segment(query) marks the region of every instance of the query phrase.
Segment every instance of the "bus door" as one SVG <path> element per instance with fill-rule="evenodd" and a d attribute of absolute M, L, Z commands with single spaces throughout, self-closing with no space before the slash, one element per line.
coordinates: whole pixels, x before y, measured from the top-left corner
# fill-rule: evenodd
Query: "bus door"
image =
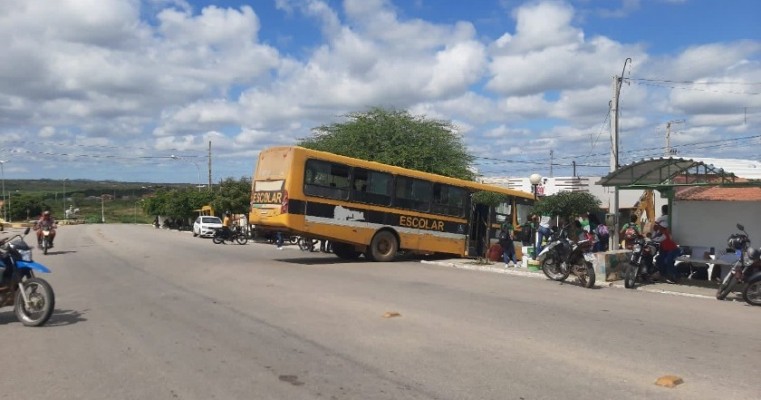
<path fill-rule="evenodd" d="M 488 236 L 487 238 L 490 207 L 488 205 L 471 203 L 471 210 L 469 222 L 468 249 L 467 255 L 471 257 L 484 257 L 488 248 Z"/>

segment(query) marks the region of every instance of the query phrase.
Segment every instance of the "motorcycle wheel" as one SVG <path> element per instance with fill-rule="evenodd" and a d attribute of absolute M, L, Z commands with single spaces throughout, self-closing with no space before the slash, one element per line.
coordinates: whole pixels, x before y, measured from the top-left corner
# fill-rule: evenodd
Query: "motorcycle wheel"
<path fill-rule="evenodd" d="M 737 283 L 737 279 L 735 275 L 735 267 L 732 267 L 725 277 L 722 281 L 718 289 L 717 288 L 716 299 L 720 300 L 724 300 L 732 290 L 736 283 Z"/>
<path fill-rule="evenodd" d="M 289 239 L 290 243 L 293 244 L 297 244 L 298 241 L 300 237 L 296 236 L 291 236 Z"/>
<path fill-rule="evenodd" d="M 748 283 L 743 291 L 743 299 L 749 304 L 755 306 L 761 306 L 761 279 L 757 278 L 753 279 Z"/>
<path fill-rule="evenodd" d="M 46 237 L 44 237 L 42 243 L 43 250 L 43 254 L 46 255 L 48 254 L 49 243 L 49 239 Z"/>
<path fill-rule="evenodd" d="M 594 287 L 596 277 L 593 264 L 590 262 L 585 262 L 585 273 L 578 276 L 579 282 L 586 288 L 590 288 Z"/>
<path fill-rule="evenodd" d="M 40 278 L 31 278 L 22 283 L 23 289 L 30 301 L 29 307 L 25 304 L 21 291 L 16 292 L 14 311 L 17 318 L 24 326 L 40 326 L 47 322 L 51 315 L 54 309 L 55 303 L 54 293 L 51 286 L 44 280 Z"/>
<path fill-rule="evenodd" d="M 247 244 L 248 240 L 247 236 L 244 234 L 238 234 L 236 238 L 236 242 L 241 245 L 243 245 Z"/>
<path fill-rule="evenodd" d="M 625 288 L 633 289 L 635 287 L 638 275 L 639 275 L 639 267 L 636 266 L 630 263 L 625 267 L 624 276 L 624 282 Z"/>
<path fill-rule="evenodd" d="M 225 241 L 224 240 L 221 235 L 214 235 L 212 238 L 213 243 L 216 244 L 221 244 Z"/>
<path fill-rule="evenodd" d="M 567 267 L 563 268 L 563 263 L 558 259 L 557 254 L 551 253 L 546 256 L 542 262 L 541 266 L 542 270 L 547 277 L 552 280 L 557 281 L 564 281 L 568 277 L 570 273 L 570 269 Z"/>
<path fill-rule="evenodd" d="M 299 237 L 297 241 L 298 246 L 301 251 L 309 251 L 312 242 L 311 239 L 307 239 L 303 237 Z"/>

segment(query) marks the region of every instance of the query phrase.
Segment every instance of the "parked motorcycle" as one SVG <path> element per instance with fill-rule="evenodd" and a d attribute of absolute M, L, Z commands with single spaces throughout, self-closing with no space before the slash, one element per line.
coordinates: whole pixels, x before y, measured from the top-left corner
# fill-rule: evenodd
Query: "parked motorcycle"
<path fill-rule="evenodd" d="M 728 294 L 732 292 L 733 288 L 738 284 L 746 283 L 746 281 L 751 275 L 752 270 L 755 266 L 757 260 L 758 250 L 752 248 L 748 234 L 744 230 L 744 226 L 737 223 L 737 229 L 743 233 L 734 233 L 730 235 L 727 241 L 727 249 L 733 249 L 738 260 L 733 264 L 721 283 L 717 291 L 716 296 L 717 300 L 722 300 L 726 298 Z"/>
<path fill-rule="evenodd" d="M 640 235 L 634 238 L 628 264 L 624 267 L 624 284 L 626 288 L 635 288 L 637 281 L 645 282 L 649 281 L 650 276 L 656 271 L 655 260 L 656 255 L 659 249 L 659 243 L 652 240 L 651 238 Z"/>
<path fill-rule="evenodd" d="M 332 253 L 332 245 L 330 241 L 310 238 L 299 236 L 297 243 L 300 250 L 305 251 L 312 252 L 319 251 L 327 253 Z M 317 245 L 320 244 L 320 248 L 318 250 Z"/>
<path fill-rule="evenodd" d="M 748 280 L 747 284 L 742 292 L 744 300 L 749 304 L 755 306 L 761 306 L 761 272 L 757 271 Z M 757 265 L 761 259 L 761 249 L 750 249 L 748 253 L 749 259 L 753 261 L 753 263 Z"/>
<path fill-rule="evenodd" d="M 13 305 L 16 317 L 24 326 L 40 326 L 47 322 L 54 309 L 55 302 L 53 289 L 48 282 L 35 276 L 35 272 L 51 273 L 51 271 L 43 265 L 32 260 L 32 249 L 23 239 L 31 230 L 27 227 L 23 235 L 17 234 L 0 240 L 0 269 L 2 269 L 2 278 L 0 282 L 0 307 Z"/>
<path fill-rule="evenodd" d="M 591 251 L 594 244 L 594 240 L 586 239 L 575 242 L 569 239 L 567 230 L 570 225 L 566 225 L 560 231 L 556 231 L 551 235 L 550 242 L 547 246 L 543 248 L 537 259 L 540 261 L 542 270 L 549 279 L 557 281 L 563 281 L 567 279 L 570 274 L 574 274 L 584 288 L 593 288 L 595 281 L 595 275 L 593 262 L 595 257 Z"/>
<path fill-rule="evenodd" d="M 245 245 L 248 241 L 248 236 L 245 234 L 240 226 L 236 226 L 231 229 L 217 229 L 214 234 L 212 238 L 213 243 L 218 244 L 222 244 L 227 241 L 232 242 L 236 242 L 241 245 Z"/>
<path fill-rule="evenodd" d="M 318 241 L 320 240 L 299 236 L 297 242 L 299 249 L 303 251 L 314 252 L 316 244 L 320 242 Z"/>

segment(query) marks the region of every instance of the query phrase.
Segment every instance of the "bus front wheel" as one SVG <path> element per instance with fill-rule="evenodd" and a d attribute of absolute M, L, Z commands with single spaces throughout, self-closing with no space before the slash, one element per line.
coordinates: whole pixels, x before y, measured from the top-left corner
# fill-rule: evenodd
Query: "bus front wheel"
<path fill-rule="evenodd" d="M 396 255 L 399 245 L 396 236 L 391 232 L 383 230 L 375 234 L 371 242 L 369 251 L 374 261 L 385 262 L 392 261 Z"/>

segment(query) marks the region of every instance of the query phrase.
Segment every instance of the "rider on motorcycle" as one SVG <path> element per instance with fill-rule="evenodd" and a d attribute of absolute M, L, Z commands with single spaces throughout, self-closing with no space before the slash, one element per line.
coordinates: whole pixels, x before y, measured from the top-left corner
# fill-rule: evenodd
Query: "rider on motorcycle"
<path fill-rule="evenodd" d="M 224 215 L 223 221 L 222 224 L 222 232 L 221 232 L 224 238 L 226 238 L 230 237 L 231 231 L 232 220 L 230 211 L 226 211 Z"/>
<path fill-rule="evenodd" d="M 38 221 L 35 224 L 34 229 L 36 230 L 38 245 L 42 247 L 43 231 L 44 228 L 48 228 L 50 233 L 49 234 L 49 247 L 52 248 L 54 240 L 56 233 L 55 229 L 57 225 L 55 219 L 51 215 L 50 211 L 46 210 L 42 214 Z"/>

